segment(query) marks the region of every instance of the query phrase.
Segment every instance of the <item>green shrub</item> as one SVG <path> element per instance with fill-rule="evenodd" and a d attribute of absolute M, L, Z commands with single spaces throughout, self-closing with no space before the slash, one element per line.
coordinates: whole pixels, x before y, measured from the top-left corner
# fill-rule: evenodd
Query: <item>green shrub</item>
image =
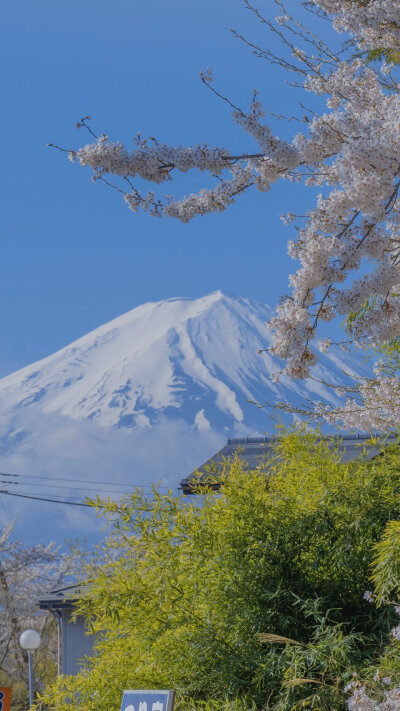
<path fill-rule="evenodd" d="M 101 565 L 91 566 L 85 574 L 90 591 L 79 607 L 99 636 L 96 654 L 76 678 L 64 678 L 48 689 L 43 701 L 61 711 L 73 711 L 74 707 L 91 711 L 119 710 L 123 688 L 176 688 L 178 709 L 247 709 L 268 707 L 277 711 L 300 708 L 341 709 L 345 707 L 342 689 L 352 672 L 379 657 L 394 617 L 391 607 L 376 608 L 363 600 L 363 592 L 370 587 L 370 566 L 375 546 L 390 519 L 399 519 L 400 459 L 396 446 L 369 462 L 361 453 L 358 461 L 341 465 L 338 451 L 316 435 L 289 433 L 278 442 L 268 475 L 244 471 L 238 458 L 225 465 L 221 492 L 187 499 L 155 491 L 148 497 L 138 490 L 120 504 L 108 502 L 104 507 L 112 522 L 112 530 L 100 555 Z M 275 638 L 260 642 L 260 632 L 291 638 L 290 643 Z"/>

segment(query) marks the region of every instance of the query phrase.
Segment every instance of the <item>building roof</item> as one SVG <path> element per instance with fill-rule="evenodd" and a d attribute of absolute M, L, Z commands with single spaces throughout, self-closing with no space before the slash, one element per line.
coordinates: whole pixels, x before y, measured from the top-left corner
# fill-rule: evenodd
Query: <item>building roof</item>
<path fill-rule="evenodd" d="M 230 438 L 224 447 L 192 473 L 180 481 L 180 487 L 184 494 L 194 494 L 199 493 L 199 487 L 203 486 L 217 491 L 220 487 L 218 479 L 222 472 L 223 465 L 237 453 L 245 470 L 251 470 L 268 471 L 268 458 L 272 456 L 274 443 L 280 439 L 279 437 L 258 436 L 258 437 Z M 382 435 L 378 434 L 373 436 L 376 443 L 370 445 L 366 444 L 371 439 L 372 435 L 345 435 L 329 435 L 323 438 L 337 445 L 342 457 L 342 462 L 348 462 L 358 458 L 364 453 L 368 459 L 372 459 L 380 453 L 385 442 L 393 442 L 397 440 L 398 434 Z"/>
<path fill-rule="evenodd" d="M 53 590 L 46 594 L 45 594 L 38 600 L 40 609 L 47 609 L 49 610 L 70 607 L 80 599 L 82 590 L 82 586 L 76 584 Z"/>

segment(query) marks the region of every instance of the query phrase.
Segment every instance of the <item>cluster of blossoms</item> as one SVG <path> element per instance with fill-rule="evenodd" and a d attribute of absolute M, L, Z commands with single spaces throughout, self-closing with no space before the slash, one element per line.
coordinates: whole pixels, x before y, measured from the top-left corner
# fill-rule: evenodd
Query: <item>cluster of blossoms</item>
<path fill-rule="evenodd" d="M 194 168 L 204 171 L 207 170 L 219 175 L 224 167 L 224 157 L 228 153 L 222 149 L 211 149 L 206 145 L 201 145 L 190 147 L 171 147 L 164 144 L 150 144 L 149 141 L 138 136 L 136 140 L 137 149 L 130 154 L 121 143 L 109 142 L 107 136 L 101 136 L 94 144 L 90 144 L 80 149 L 76 152 L 70 152 L 70 157 L 73 161 L 76 157 L 82 165 L 91 167 L 95 172 L 134 177 L 139 176 L 144 179 L 156 183 L 161 183 L 170 179 L 170 172 L 174 167 L 181 172 L 187 172 Z"/>
<path fill-rule="evenodd" d="M 282 372 L 291 377 L 306 378 L 318 355 L 312 347 L 321 323 L 352 314 L 347 327 L 352 341 L 375 344 L 400 337 L 400 237 L 400 96 L 389 66 L 385 65 L 383 73 L 358 57 L 344 61 L 317 42 L 318 56 L 310 55 L 292 45 L 292 54 L 306 91 L 326 97 L 327 111 L 307 121 L 308 130 L 286 142 L 275 136 L 264 122 L 262 108 L 255 95 L 248 113 L 235 108 L 232 118 L 256 141 L 257 149 L 253 154 L 232 155 L 228 150 L 205 145 L 172 147 L 138 137 L 135 149 L 130 152 L 121 144 L 110 142 L 106 136 L 70 154 L 70 158 L 92 168 L 96 180 L 108 175 L 124 176 L 132 190 L 122 191 L 131 210 L 144 209 L 157 216 L 175 217 L 186 223 L 195 216 L 225 210 L 238 195 L 252 186 L 265 193 L 280 178 L 321 187 L 322 191 L 314 208 L 297 227 L 297 240 L 289 243 L 289 254 L 301 264 L 289 280 L 292 293 L 283 300 L 270 324 L 275 334 L 271 351 L 286 362 Z M 354 43 L 363 51 L 382 48 L 396 50 L 400 47 L 400 0 L 372 0 L 365 2 L 350 0 L 314 0 L 321 10 L 333 16 L 333 24 L 338 31 L 350 33 Z M 380 378 L 360 388 L 358 405 L 349 399 L 342 412 L 321 408 L 318 414 L 335 424 L 340 418 L 345 426 L 369 429 L 386 429 L 398 423 L 400 412 L 400 382 L 396 379 Z M 130 181 L 138 178 L 157 184 L 172 180 L 174 172 L 185 173 L 193 169 L 206 172 L 218 178 L 218 184 L 179 199 L 169 196 L 156 202 L 153 191 L 143 196 Z M 299 27 L 287 13 L 277 18 L 277 26 L 286 29 Z M 213 78 L 208 73 L 202 80 L 209 85 Z M 329 342 L 325 339 L 319 349 L 328 350 Z M 381 408 L 369 407 L 380 397 Z"/>
<path fill-rule="evenodd" d="M 321 403 L 315 406 L 315 415 L 323 419 L 333 426 L 342 425 L 345 429 L 369 432 L 382 432 L 398 428 L 400 420 L 400 381 L 397 376 L 378 375 L 376 379 L 363 382 L 357 386 L 357 394 L 347 397 L 343 406 L 337 408 Z M 346 391 L 339 388 L 336 394 L 342 398 Z"/>
<path fill-rule="evenodd" d="M 377 701 L 373 699 L 368 695 L 365 687 L 361 685 L 357 685 L 351 697 L 348 702 L 349 711 L 400 711 L 400 687 L 393 688 L 384 692 L 384 699 L 381 701 Z"/>
<path fill-rule="evenodd" d="M 373 0 L 369 2 L 359 2 L 352 0 L 317 0 L 316 4 L 327 13 L 335 16 L 333 23 L 336 29 L 341 32 L 348 32 L 355 38 L 360 49 L 370 51 L 378 48 L 393 49 L 398 49 L 400 45 L 400 25 L 399 10 L 396 2 L 392 0 Z"/>
<path fill-rule="evenodd" d="M 125 200 L 132 211 L 147 210 L 158 216 L 174 217 L 186 222 L 198 215 L 225 210 L 241 192 L 254 185 L 261 191 L 265 191 L 284 174 L 298 166 L 301 159 L 296 147 L 271 135 L 271 129 L 261 122 L 263 113 L 258 102 L 254 100 L 248 115 L 237 109 L 233 113 L 234 120 L 254 137 L 258 144 L 260 152 L 247 158 L 232 156 L 225 148 L 211 148 L 206 144 L 187 147 L 180 146 L 172 147 L 137 137 L 135 150 L 129 152 L 121 143 L 109 141 L 107 136 L 101 136 L 93 143 L 87 145 L 76 151 L 69 151 L 70 161 L 77 161 L 83 166 L 89 166 L 93 171 L 95 180 L 109 174 L 130 179 L 136 177 L 158 184 L 172 180 L 172 171 L 185 173 L 193 169 L 209 173 L 221 179 L 213 189 L 204 189 L 178 200 L 168 197 L 154 213 L 154 192 L 143 198 L 137 190 L 123 193 Z"/>
<path fill-rule="evenodd" d="M 318 76 L 307 79 L 307 87 L 317 93 L 327 93 L 339 107 L 313 120 L 309 137 L 297 136 L 294 141 L 304 163 L 313 168 L 324 165 L 313 179 L 313 184 L 332 186 L 328 194 L 319 196 L 316 207 L 310 212 L 304 225 L 300 227 L 297 242 L 289 244 L 289 254 L 300 261 L 300 268 L 290 279 L 292 293 L 279 307 L 271 324 L 275 331 L 273 352 L 287 361 L 285 372 L 293 377 L 306 377 L 316 358 L 309 346 L 321 321 L 330 321 L 335 315 L 346 316 L 351 313 L 361 313 L 353 319 L 349 328 L 354 339 L 367 338 L 372 342 L 389 340 L 400 335 L 400 313 L 397 296 L 400 284 L 398 265 L 400 202 L 398 197 L 400 157 L 400 102 L 398 96 L 385 90 L 377 73 L 357 59 L 347 64 L 342 63 L 327 76 Z M 360 278 L 351 279 L 351 274 L 367 263 L 371 266 Z M 370 299 L 374 302 L 368 310 L 361 311 Z"/>

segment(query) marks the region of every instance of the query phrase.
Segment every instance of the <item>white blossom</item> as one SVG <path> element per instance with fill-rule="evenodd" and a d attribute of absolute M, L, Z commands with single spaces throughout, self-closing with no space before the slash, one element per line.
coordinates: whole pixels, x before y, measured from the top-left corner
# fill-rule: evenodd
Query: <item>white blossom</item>
<path fill-rule="evenodd" d="M 397 626 L 391 629 L 391 634 L 394 640 L 395 639 L 396 641 L 400 641 L 400 625 Z"/>
<path fill-rule="evenodd" d="M 358 685 L 354 690 L 352 695 L 348 701 L 348 705 L 349 711 L 400 711 L 400 688 L 396 687 L 385 692 L 385 696 L 384 700 L 379 702 L 373 699 L 367 694 L 365 686 Z"/>
<path fill-rule="evenodd" d="M 320 352 L 324 353 L 328 351 L 331 345 L 331 339 L 325 338 L 327 339 L 323 339 L 318 342 L 318 347 L 320 351 Z"/>
<path fill-rule="evenodd" d="M 363 597 L 367 602 L 371 603 L 374 601 L 374 597 L 371 591 L 365 591 L 363 595 Z"/>
<path fill-rule="evenodd" d="M 282 15 L 278 16 L 275 18 L 276 22 L 280 25 L 284 25 L 285 24 L 290 20 L 290 16 L 286 14 L 287 15 Z"/>
<path fill-rule="evenodd" d="M 66 574 L 71 571 L 71 563 L 65 554 L 61 554 L 54 544 L 26 546 L 20 541 L 12 537 L 14 523 L 0 529 L 0 613 L 1 617 L 0 634 L 0 654 L 2 670 L 19 683 L 26 678 L 26 656 L 19 643 L 19 637 L 24 629 L 33 628 L 46 635 L 46 642 L 49 643 L 48 630 L 49 614 L 38 609 L 38 596 L 61 584 Z"/>

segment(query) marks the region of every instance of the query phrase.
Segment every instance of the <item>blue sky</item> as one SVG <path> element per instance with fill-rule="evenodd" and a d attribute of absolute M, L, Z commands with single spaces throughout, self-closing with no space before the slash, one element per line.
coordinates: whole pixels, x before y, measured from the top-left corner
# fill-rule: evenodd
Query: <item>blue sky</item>
<path fill-rule="evenodd" d="M 62 3 L 51 0 L 3 0 L 0 11 L 3 121 L 1 241 L 0 322 L 2 346 L 0 350 L 0 377 L 54 351 L 80 335 L 145 301 L 177 296 L 198 296 L 219 289 L 273 304 L 287 288 L 287 276 L 293 265 L 286 255 L 286 241 L 293 235 L 278 217 L 289 209 L 302 212 L 313 198 L 301 188 L 283 182 L 268 194 L 253 193 L 241 198 L 227 213 L 197 219 L 189 225 L 132 214 L 116 193 L 90 181 L 90 173 L 68 162 L 62 154 L 45 146 L 50 141 L 72 149 L 88 141 L 74 126 L 82 115 L 91 114 L 96 131 L 127 142 L 139 131 L 170 143 L 210 142 L 236 151 L 251 148 L 251 141 L 233 124 L 227 107 L 202 86 L 198 73 L 211 65 L 219 87 L 236 102 L 246 107 L 254 86 L 259 89 L 267 110 L 287 114 L 299 113 L 298 102 L 303 96 L 284 82 L 294 79 L 256 58 L 227 31 L 231 26 L 270 46 L 273 41 L 238 0 L 72 0 Z M 200 184 L 195 174 L 176 187 L 186 193 Z M 273 17 L 278 14 L 271 0 L 260 0 L 259 6 Z M 276 121 L 278 131 L 288 136 L 297 126 Z"/>

